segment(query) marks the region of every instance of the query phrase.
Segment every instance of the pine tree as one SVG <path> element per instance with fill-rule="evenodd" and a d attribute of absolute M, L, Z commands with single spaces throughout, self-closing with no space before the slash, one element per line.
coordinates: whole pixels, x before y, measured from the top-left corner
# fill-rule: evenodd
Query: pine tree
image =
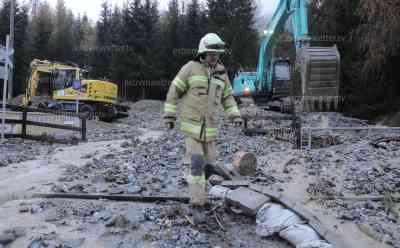
<path fill-rule="evenodd" d="M 38 6 L 37 15 L 33 17 L 30 23 L 29 33 L 30 41 L 30 46 L 31 52 L 33 57 L 39 59 L 47 59 L 50 55 L 49 46 L 49 42 L 53 27 L 51 10 L 49 4 L 45 1 Z"/>
<path fill-rule="evenodd" d="M 175 75 L 180 66 L 182 66 L 184 62 L 182 54 L 184 56 L 183 50 L 184 48 L 183 35 L 181 31 L 183 26 L 179 10 L 179 4 L 178 0 L 170 0 L 167 14 L 166 19 L 166 23 L 163 29 L 164 35 L 164 48 L 162 54 L 162 60 L 165 64 L 166 78 L 172 79 Z"/>
<path fill-rule="evenodd" d="M 187 12 L 185 18 L 185 30 L 184 28 L 185 36 L 185 46 L 188 48 L 192 48 L 192 49 L 196 48 L 199 41 L 203 35 L 205 31 L 204 29 L 203 31 L 203 25 L 204 19 L 202 19 L 201 11 L 200 6 L 198 0 L 192 0 L 187 7 Z"/>
<path fill-rule="evenodd" d="M 29 56 L 27 31 L 28 23 L 28 10 L 26 6 L 21 6 L 16 3 L 15 10 L 15 25 L 14 48 L 15 51 L 14 56 L 14 78 L 13 91 L 15 95 L 20 94 L 24 92 L 25 79 L 29 68 L 29 64 L 30 56 Z M 0 44 L 5 44 L 6 37 L 9 33 L 9 27 L 10 7 L 11 5 L 9 0 L 3 1 L 3 6 L 0 10 Z"/>
<path fill-rule="evenodd" d="M 96 45 L 91 52 L 91 56 L 93 63 L 94 70 L 92 72 L 96 77 L 105 78 L 109 79 L 111 75 L 110 74 L 109 68 L 111 60 L 112 46 L 112 33 L 111 28 L 112 12 L 110 7 L 107 1 L 102 2 L 102 8 L 99 19 L 96 26 Z"/>
<path fill-rule="evenodd" d="M 116 5 L 113 10 L 110 22 L 110 27 L 111 35 L 110 39 L 112 44 L 115 45 L 123 45 L 122 34 L 123 23 L 121 10 L 120 10 L 118 6 Z"/>
<path fill-rule="evenodd" d="M 258 35 L 254 27 L 254 14 L 255 8 L 252 0 L 208 0 L 209 31 L 219 34 L 227 44 L 228 51 L 228 55 L 224 61 L 226 66 L 231 68 L 230 74 L 232 75 L 235 71 L 241 67 L 255 67 L 258 60 Z"/>
<path fill-rule="evenodd" d="M 111 45 L 111 23 L 112 13 L 107 1 L 102 2 L 102 9 L 100 15 L 99 21 L 97 23 L 97 44 L 101 46 Z"/>
<path fill-rule="evenodd" d="M 26 76 L 29 71 L 30 59 L 31 59 L 28 48 L 29 43 L 27 38 L 28 16 L 28 10 L 27 6 L 23 6 L 16 8 L 15 23 L 15 40 L 14 47 L 15 51 L 14 58 L 14 91 L 13 89 L 14 95 L 21 94 L 25 92 Z"/>
<path fill-rule="evenodd" d="M 73 25 L 74 17 L 71 11 L 66 9 L 64 0 L 57 0 L 56 11 L 54 19 L 54 28 L 50 38 L 50 49 L 51 47 L 50 58 L 53 60 L 64 61 L 68 61 L 73 59 L 74 50 L 73 29 Z"/>

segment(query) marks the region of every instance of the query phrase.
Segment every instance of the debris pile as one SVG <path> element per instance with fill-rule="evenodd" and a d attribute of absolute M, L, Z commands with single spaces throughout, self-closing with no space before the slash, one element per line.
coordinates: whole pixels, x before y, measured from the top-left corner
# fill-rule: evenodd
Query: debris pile
<path fill-rule="evenodd" d="M 400 191 L 400 143 L 396 141 L 380 142 L 375 146 L 371 142 L 383 137 L 397 137 L 393 131 L 370 132 L 366 131 L 314 131 L 312 138 L 318 142 L 333 137 L 335 142 L 328 145 L 316 145 L 310 150 L 295 150 L 292 143 L 269 136 L 246 136 L 221 115 L 222 122 L 217 142 L 218 164 L 231 165 L 235 152 L 246 151 L 255 154 L 257 159 L 256 173 L 246 178 L 248 183 L 276 188 L 280 192 L 292 194 L 305 201 L 309 200 L 318 207 L 335 216 L 338 221 L 354 223 L 378 240 L 400 247 L 399 208 L 397 195 Z M 67 200 L 45 200 L 37 199 L 28 204 L 15 207 L 19 220 L 27 215 L 39 221 L 38 229 L 32 229 L 31 248 L 50 246 L 62 246 L 68 244 L 90 243 L 89 237 L 95 237 L 108 247 L 145 247 L 152 244 L 156 247 L 211 247 L 228 245 L 232 247 L 289 247 L 287 243 L 271 238 L 257 237 L 253 219 L 242 215 L 232 215 L 231 213 L 252 214 L 253 218 L 259 211 L 248 207 L 248 211 L 238 210 L 237 205 L 227 208 L 214 204 L 212 209 L 204 210 L 206 223 L 197 224 L 195 214 L 185 204 L 170 202 L 159 204 L 122 203 L 109 201 Z M 65 161 L 61 177 L 57 176 L 46 184 L 47 189 L 51 189 L 56 193 L 100 193 L 112 195 L 131 194 L 137 196 L 186 195 L 187 189 L 182 161 L 184 153 L 184 137 L 176 130 L 163 130 L 161 118 L 164 103 L 156 101 L 142 101 L 131 104 L 131 116 L 114 123 L 87 122 L 89 142 L 118 140 L 122 145 L 117 149 L 110 145 L 109 149 L 88 152 L 81 157 L 82 164 Z M 11 140 L 6 144 L 1 144 L 0 166 L 34 159 L 38 156 L 51 158 L 61 146 L 27 141 Z M 305 127 L 346 127 L 369 126 L 365 121 L 349 118 L 333 113 L 312 113 L 303 116 Z M 280 235 L 294 244 L 300 243 L 290 235 L 306 228 L 296 221 L 287 232 L 279 231 Z M 241 113 L 262 114 L 268 116 L 284 115 L 261 110 L 253 105 L 245 103 Z M 264 120 L 254 122 L 274 128 L 285 126 L 286 122 Z M 57 233 L 37 233 L 33 230 L 43 231 L 39 226 L 49 224 L 57 227 Z M 69 225 L 80 234 L 72 239 L 60 229 Z M 226 189 L 213 187 L 210 192 L 221 198 L 228 198 Z M 269 203 L 260 198 L 252 197 L 260 200 L 256 205 L 260 208 Z M 221 179 L 213 177 L 213 184 L 221 183 Z M 364 196 L 366 200 L 348 200 Z M 381 198 L 368 199 L 372 196 Z"/>
<path fill-rule="evenodd" d="M 52 145 L 45 142 L 39 143 L 35 141 L 18 139 L 8 139 L 6 143 L 0 145 L 0 167 L 4 167 L 14 163 L 20 163 L 29 160 L 34 160 L 38 155 L 48 154 L 55 150 L 55 149 L 62 145 Z"/>

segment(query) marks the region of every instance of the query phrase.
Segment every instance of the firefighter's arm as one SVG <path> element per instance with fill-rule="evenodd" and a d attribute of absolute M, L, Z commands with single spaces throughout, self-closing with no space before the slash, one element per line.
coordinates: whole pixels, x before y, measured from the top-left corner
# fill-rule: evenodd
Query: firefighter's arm
<path fill-rule="evenodd" d="M 176 119 L 177 103 L 178 99 L 184 95 L 187 91 L 189 88 L 188 82 L 189 74 L 189 68 L 188 64 L 184 66 L 183 66 L 177 75 L 172 82 L 170 86 L 167 94 L 167 98 L 164 107 L 164 119 L 167 124 L 168 124 L 170 128 L 173 128 Z"/>
<path fill-rule="evenodd" d="M 241 115 L 237 104 L 233 96 L 233 89 L 230 82 L 229 78 L 226 74 L 225 77 L 225 86 L 223 94 L 222 103 L 224 110 L 225 114 L 227 115 L 229 119 L 236 123 L 236 122 L 240 122 L 239 125 L 241 124 Z"/>

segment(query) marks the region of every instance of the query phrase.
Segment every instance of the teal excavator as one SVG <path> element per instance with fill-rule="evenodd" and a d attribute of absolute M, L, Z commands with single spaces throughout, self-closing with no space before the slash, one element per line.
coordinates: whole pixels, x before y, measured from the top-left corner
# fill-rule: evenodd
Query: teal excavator
<path fill-rule="evenodd" d="M 301 100 L 303 110 L 310 111 L 320 108 L 337 109 L 339 100 L 340 55 L 336 46 L 329 47 L 311 46 L 311 37 L 308 26 L 308 4 L 306 0 L 280 0 L 278 6 L 263 35 L 259 52 L 257 71 L 247 72 L 238 72 L 233 82 L 234 94 L 238 98 L 251 96 L 257 104 L 261 105 L 268 102 L 279 101 L 290 96 L 296 100 Z M 296 61 L 293 63 L 288 59 L 279 58 L 274 56 L 274 49 L 276 45 L 278 36 L 281 34 L 287 21 L 291 16 L 293 38 L 296 51 Z M 296 94 L 293 90 L 295 82 L 300 85 Z M 294 70 L 292 70 L 292 64 L 296 65 Z M 295 80 L 292 78 L 298 78 L 299 80 Z"/>

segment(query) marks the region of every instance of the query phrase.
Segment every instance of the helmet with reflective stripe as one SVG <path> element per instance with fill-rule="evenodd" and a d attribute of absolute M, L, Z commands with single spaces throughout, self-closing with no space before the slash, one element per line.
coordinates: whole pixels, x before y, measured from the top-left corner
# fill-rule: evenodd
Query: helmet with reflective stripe
<path fill-rule="evenodd" d="M 198 54 L 202 54 L 207 52 L 220 53 L 224 53 L 225 51 L 225 43 L 217 34 L 213 33 L 208 33 L 210 34 L 205 35 L 200 41 L 199 45 Z"/>

